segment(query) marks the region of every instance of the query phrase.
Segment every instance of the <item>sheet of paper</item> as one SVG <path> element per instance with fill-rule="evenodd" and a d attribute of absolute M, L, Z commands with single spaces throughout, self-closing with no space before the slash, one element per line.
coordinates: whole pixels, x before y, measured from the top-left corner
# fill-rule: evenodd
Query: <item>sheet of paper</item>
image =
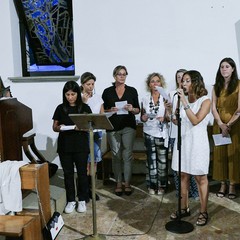
<path fill-rule="evenodd" d="M 230 136 L 226 137 L 223 137 L 222 134 L 214 134 L 213 136 L 212 134 L 215 146 L 225 145 L 227 144 L 231 144 L 232 142 Z"/>
<path fill-rule="evenodd" d="M 124 107 L 127 103 L 127 101 L 118 101 L 120 102 L 115 102 L 115 106 L 118 108 L 117 115 L 121 115 L 128 114 L 128 111 L 124 109 Z"/>
<path fill-rule="evenodd" d="M 106 112 L 104 113 L 108 119 L 110 117 L 114 114 L 116 113 L 114 112 Z"/>
<path fill-rule="evenodd" d="M 159 87 L 157 86 L 155 87 L 162 96 L 163 98 L 169 102 L 171 102 L 171 100 L 169 96 L 167 94 L 162 87 Z"/>
<path fill-rule="evenodd" d="M 61 126 L 60 131 L 64 131 L 73 130 L 75 129 L 76 125 L 69 125 L 67 126 Z"/>

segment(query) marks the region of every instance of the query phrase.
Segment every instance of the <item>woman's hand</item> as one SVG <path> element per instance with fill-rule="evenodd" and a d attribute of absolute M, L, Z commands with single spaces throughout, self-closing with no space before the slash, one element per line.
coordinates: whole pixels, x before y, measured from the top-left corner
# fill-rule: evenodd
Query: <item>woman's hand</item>
<path fill-rule="evenodd" d="M 225 137 L 229 135 L 230 129 L 230 128 L 227 124 L 223 123 L 219 126 L 221 128 L 222 132 L 222 136 Z"/>
<path fill-rule="evenodd" d="M 133 106 L 130 104 L 126 104 L 124 107 L 125 110 L 131 112 L 133 111 Z"/>
<path fill-rule="evenodd" d="M 178 97 L 179 95 L 180 100 L 183 104 L 183 106 L 187 105 L 188 103 L 183 90 L 182 88 L 178 88 L 177 91 Z"/>
<path fill-rule="evenodd" d="M 159 122 L 163 123 L 164 121 L 164 117 L 158 117 L 156 118 Z"/>
<path fill-rule="evenodd" d="M 118 108 L 116 107 L 111 107 L 110 111 L 113 112 L 117 112 L 118 110 Z"/>
<path fill-rule="evenodd" d="M 82 101 L 85 103 L 87 103 L 89 98 L 91 97 L 91 95 L 85 92 L 85 93 L 82 94 Z"/>
<path fill-rule="evenodd" d="M 164 102 L 164 106 L 167 111 L 170 112 L 172 111 L 172 103 L 167 101 L 166 99 Z"/>

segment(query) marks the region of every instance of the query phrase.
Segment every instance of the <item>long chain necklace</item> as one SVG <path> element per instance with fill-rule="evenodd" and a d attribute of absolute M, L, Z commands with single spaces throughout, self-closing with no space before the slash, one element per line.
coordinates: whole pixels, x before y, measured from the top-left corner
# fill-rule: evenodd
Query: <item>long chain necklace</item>
<path fill-rule="evenodd" d="M 155 105 L 152 97 L 153 96 L 150 96 L 149 109 L 151 114 L 155 113 L 156 115 L 159 109 L 160 104 L 159 100 L 160 96 L 159 94 L 157 102 L 156 103 Z"/>

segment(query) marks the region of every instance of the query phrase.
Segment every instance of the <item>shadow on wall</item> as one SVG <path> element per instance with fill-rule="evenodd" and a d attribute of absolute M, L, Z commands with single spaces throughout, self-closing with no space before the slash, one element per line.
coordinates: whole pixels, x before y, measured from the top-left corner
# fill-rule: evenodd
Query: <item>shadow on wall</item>
<path fill-rule="evenodd" d="M 52 162 L 53 162 L 54 159 L 58 156 L 57 151 L 57 141 L 55 141 L 55 144 L 52 138 L 48 137 L 46 139 L 46 136 L 40 134 L 40 135 L 38 134 L 37 136 L 38 142 L 42 142 L 41 138 L 42 139 L 46 140 L 46 146 L 45 150 L 41 149 L 40 148 L 38 144 L 36 142 L 36 146 L 41 154 L 42 154 L 47 161 Z"/>
<path fill-rule="evenodd" d="M 237 43 L 238 53 L 238 57 L 240 61 L 240 20 L 235 23 L 236 37 Z"/>

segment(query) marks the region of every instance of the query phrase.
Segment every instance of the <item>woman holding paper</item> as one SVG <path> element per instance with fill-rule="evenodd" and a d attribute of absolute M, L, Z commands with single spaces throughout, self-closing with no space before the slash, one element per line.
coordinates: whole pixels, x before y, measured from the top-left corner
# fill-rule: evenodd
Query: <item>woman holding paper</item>
<path fill-rule="evenodd" d="M 105 111 L 114 113 L 109 119 L 115 129 L 107 132 L 108 143 L 109 143 L 112 153 L 112 161 L 113 171 L 116 182 L 116 186 L 115 193 L 117 196 L 121 196 L 123 192 L 122 165 L 122 159 L 123 161 L 123 171 L 125 184 L 124 193 L 129 196 L 132 192 L 132 189 L 130 184 L 132 173 L 132 153 L 135 136 L 136 128 L 136 122 L 135 115 L 139 113 L 140 109 L 138 98 L 138 94 L 136 89 L 125 84 L 126 78 L 128 74 L 127 70 L 125 66 L 119 65 L 113 71 L 113 76 L 115 80 L 112 86 L 105 89 L 102 96 L 104 103 L 104 107 Z"/>
<path fill-rule="evenodd" d="M 75 182 L 74 173 L 74 167 L 76 167 L 78 179 L 77 191 L 78 203 L 77 212 L 86 212 L 86 202 L 89 201 L 88 190 L 87 165 L 88 156 L 89 152 L 89 148 L 88 131 L 80 131 L 74 124 L 74 123 L 68 115 L 71 114 L 92 113 L 90 107 L 86 104 L 82 102 L 81 94 L 79 85 L 74 81 L 68 81 L 64 86 L 62 94 L 63 100 L 61 104 L 57 106 L 53 116 L 53 131 L 59 132 L 57 150 L 63 170 L 64 174 L 64 180 L 66 192 L 67 202 L 65 209 L 65 213 L 72 213 L 76 206 Z"/>
<path fill-rule="evenodd" d="M 164 96 L 168 98 L 163 88 L 165 88 L 165 80 L 163 76 L 159 73 L 153 73 L 149 74 L 146 80 L 146 86 L 149 93 L 142 99 L 141 118 L 143 125 L 144 139 L 146 150 L 147 155 L 146 168 L 146 184 L 150 195 L 151 194 L 163 194 L 166 190 L 168 178 L 167 163 L 167 157 L 168 135 L 168 124 L 165 120 L 165 115 Z"/>
<path fill-rule="evenodd" d="M 214 147 L 213 156 L 213 178 L 217 180 L 221 181 L 221 186 L 217 194 L 218 197 L 224 197 L 227 192 L 227 180 L 229 180 L 228 195 L 229 199 L 236 199 L 236 193 L 235 184 L 240 182 L 240 123 L 239 119 L 240 107 L 240 83 L 237 72 L 236 65 L 233 59 L 229 58 L 225 58 L 221 60 L 216 76 L 215 82 L 212 93 L 212 112 L 214 117 L 213 134 L 222 134 L 223 138 L 229 136 L 232 142 L 231 144 L 216 146 Z"/>
<path fill-rule="evenodd" d="M 194 175 L 198 186 L 200 201 L 200 209 L 196 224 L 199 226 L 203 226 L 207 224 L 208 220 L 207 206 L 208 198 L 208 180 L 207 176 L 209 168 L 209 157 L 210 153 L 207 128 L 210 118 L 210 110 L 211 102 L 207 95 L 207 91 L 201 74 L 198 71 L 192 70 L 184 73 L 182 80 L 182 88 L 177 89 L 177 93 L 179 97 L 181 104 L 179 109 L 181 118 L 181 212 L 177 211 L 171 214 L 170 218 L 173 220 L 177 220 L 179 215 L 182 217 L 190 216 L 189 202 L 188 193 L 190 176 Z M 174 147 L 172 162 L 172 169 L 177 172 L 179 168 L 179 150 L 176 143 Z M 166 105 L 168 115 L 169 114 L 173 114 L 171 105 Z"/>

